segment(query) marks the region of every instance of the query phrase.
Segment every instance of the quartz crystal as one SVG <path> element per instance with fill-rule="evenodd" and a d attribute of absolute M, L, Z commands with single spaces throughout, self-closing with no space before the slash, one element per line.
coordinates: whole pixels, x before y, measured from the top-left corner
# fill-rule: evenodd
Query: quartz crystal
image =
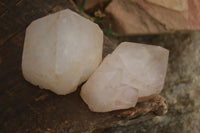
<path fill-rule="evenodd" d="M 126 109 L 135 106 L 137 102 L 147 100 L 160 93 L 163 87 L 167 69 L 168 59 L 169 54 L 168 50 L 158 46 L 147 45 L 128 42 L 123 42 L 116 48 L 112 54 L 106 56 L 102 63 L 99 67 L 91 76 L 88 80 L 83 86 L 81 90 L 81 94 L 82 99 L 86 102 L 91 110 L 95 112 L 106 112 L 114 110 L 122 109 Z"/>
<path fill-rule="evenodd" d="M 68 9 L 61 11 L 44 17 L 36 20 L 31 23 L 28 27 L 26 31 L 23 54 L 22 61 L 22 71 L 25 79 L 31 83 L 42 88 L 51 90 L 57 94 L 64 95 L 72 92 L 76 90 L 78 85 L 87 80 L 88 78 L 94 71 L 98 66 L 102 59 L 103 35 L 101 30 L 98 25 Z"/>

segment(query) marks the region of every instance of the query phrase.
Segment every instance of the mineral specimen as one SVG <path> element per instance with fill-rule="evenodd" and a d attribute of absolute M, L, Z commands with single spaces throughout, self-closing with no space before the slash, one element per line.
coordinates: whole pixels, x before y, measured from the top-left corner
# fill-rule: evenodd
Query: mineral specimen
<path fill-rule="evenodd" d="M 37 85 L 41 88 L 48 89 L 58 94 L 64 95 L 72 92 L 76 90 L 77 86 L 88 79 L 88 78 L 94 71 L 102 60 L 103 34 L 100 28 L 94 23 L 72 11 L 68 9 L 61 11 L 44 17 L 36 20 L 31 23 L 28 27 L 26 31 L 23 54 L 22 61 L 22 71 L 25 79 L 31 83 Z"/>
<path fill-rule="evenodd" d="M 81 94 L 82 99 L 86 102 L 91 110 L 95 112 L 106 112 L 114 110 L 122 109 L 126 109 L 135 106 L 137 102 L 147 100 L 160 93 L 163 87 L 167 69 L 169 51 L 161 47 L 149 45 L 133 43 L 128 42 L 124 42 L 117 47 L 112 54 L 108 55 L 103 61 L 99 68 L 97 69 L 83 86 L 81 90 Z"/>

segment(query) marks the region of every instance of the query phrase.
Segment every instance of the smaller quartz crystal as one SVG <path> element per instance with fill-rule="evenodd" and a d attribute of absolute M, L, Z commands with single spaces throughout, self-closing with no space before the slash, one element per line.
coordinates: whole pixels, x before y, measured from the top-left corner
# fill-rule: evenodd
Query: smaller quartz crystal
<path fill-rule="evenodd" d="M 123 42 L 115 49 L 113 53 L 107 56 L 99 67 L 92 75 L 89 79 L 83 86 L 81 90 L 81 94 L 82 99 L 86 102 L 91 110 L 95 112 L 106 112 L 121 109 L 126 109 L 135 106 L 138 101 L 142 101 L 147 100 L 160 93 L 163 87 L 167 69 L 169 51 L 168 50 L 158 46 L 147 45 L 128 42 Z"/>

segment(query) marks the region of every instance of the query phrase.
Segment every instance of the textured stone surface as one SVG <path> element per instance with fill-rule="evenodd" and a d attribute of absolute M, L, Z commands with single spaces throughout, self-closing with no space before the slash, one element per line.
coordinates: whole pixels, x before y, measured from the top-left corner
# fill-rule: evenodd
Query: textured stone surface
<path fill-rule="evenodd" d="M 196 30 L 200 28 L 200 1 L 198 0 L 170 0 L 166 1 L 162 0 L 147 0 L 149 1 L 143 0 L 113 0 L 106 8 L 107 17 L 104 21 L 104 25 L 105 27 L 110 23 L 112 24 L 113 30 L 121 35 L 144 34 L 155 34 L 168 32 L 172 32 L 178 30 Z"/>
<path fill-rule="evenodd" d="M 198 31 L 186 34 L 181 33 L 171 34 L 156 35 L 146 36 L 142 36 L 125 38 L 121 38 L 121 41 L 127 40 L 130 41 L 134 41 L 140 43 L 150 43 L 159 45 L 164 47 L 170 50 L 169 63 L 168 72 L 166 78 L 165 86 L 161 94 L 161 95 L 165 97 L 168 103 L 169 109 L 168 113 L 164 116 L 160 116 L 156 117 L 152 120 L 150 120 L 136 124 L 127 127 L 123 127 L 113 128 L 105 131 L 105 133 L 147 133 L 145 132 L 152 133 L 175 133 L 179 132 L 186 133 L 200 133 L 200 125 L 199 127 L 200 121 L 200 83 L 200 32 Z"/>
<path fill-rule="evenodd" d="M 22 71 L 25 79 L 31 83 L 37 85 L 41 88 L 48 89 L 58 94 L 62 94 L 62 95 L 70 93 L 76 90 L 78 85 L 87 80 L 89 76 L 92 74 L 99 64 L 102 58 L 103 38 L 103 34 L 101 30 L 97 25 L 90 21 L 84 18 L 68 9 L 61 11 L 36 20 L 31 23 L 28 27 L 26 31 L 26 35 L 24 44 L 24 48 L 22 62 Z"/>
<path fill-rule="evenodd" d="M 147 1 L 152 3 L 155 4 L 165 7 L 171 9 L 178 11 L 184 11 L 188 10 L 188 0 L 147 0 Z"/>
<path fill-rule="evenodd" d="M 163 87 L 166 73 L 167 69 L 168 57 L 169 52 L 165 49 L 160 47 L 149 45 L 132 43 L 130 42 L 123 42 L 110 54 L 105 58 L 100 66 L 88 80 L 83 86 L 81 92 L 81 96 L 88 105 L 91 110 L 97 112 L 104 112 L 121 109 L 126 109 L 135 106 L 138 101 L 142 101 L 150 99 L 161 91 Z"/>

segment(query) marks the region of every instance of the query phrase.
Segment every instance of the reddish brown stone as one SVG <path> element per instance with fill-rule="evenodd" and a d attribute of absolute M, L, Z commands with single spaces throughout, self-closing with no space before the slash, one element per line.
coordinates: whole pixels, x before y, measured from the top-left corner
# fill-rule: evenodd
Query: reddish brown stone
<path fill-rule="evenodd" d="M 188 29 L 190 28 L 187 21 L 187 13 L 186 11 L 182 12 L 179 12 L 158 6 L 154 4 L 151 4 L 143 0 L 135 0 L 135 1 L 146 13 L 152 17 L 157 21 L 162 24 L 166 27 L 166 30 L 181 30 Z"/>
<path fill-rule="evenodd" d="M 171 1 L 171 0 L 167 2 L 166 1 L 158 0 L 113 0 L 107 7 L 106 9 L 107 17 L 105 21 L 104 20 L 104 25 L 107 24 L 111 23 L 114 31 L 120 34 L 121 35 L 144 34 L 154 34 L 159 33 L 170 32 L 178 30 L 195 30 L 200 28 L 200 0 L 185 0 L 181 1 L 179 0 Z M 182 3 L 181 5 L 179 4 Z"/>
<path fill-rule="evenodd" d="M 145 0 L 154 4 L 155 4 L 168 8 L 173 10 L 180 11 L 184 11 L 188 10 L 188 5 L 187 0 Z"/>

